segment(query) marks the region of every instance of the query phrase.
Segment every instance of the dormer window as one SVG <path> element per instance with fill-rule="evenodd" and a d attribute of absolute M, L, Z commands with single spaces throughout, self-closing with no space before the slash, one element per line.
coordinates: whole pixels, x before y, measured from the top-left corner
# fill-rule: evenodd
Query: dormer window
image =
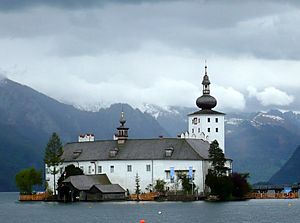
<path fill-rule="evenodd" d="M 165 149 L 165 156 L 167 157 L 171 157 L 174 150 L 174 148 L 172 147 L 168 147 L 170 148 Z"/>
<path fill-rule="evenodd" d="M 115 149 L 111 149 L 109 152 L 109 157 L 115 157 L 116 156 L 118 152 L 118 148 L 113 148 Z"/>
<path fill-rule="evenodd" d="M 83 150 L 75 150 L 77 151 L 73 151 L 73 159 L 76 159 L 81 155 L 82 151 Z"/>

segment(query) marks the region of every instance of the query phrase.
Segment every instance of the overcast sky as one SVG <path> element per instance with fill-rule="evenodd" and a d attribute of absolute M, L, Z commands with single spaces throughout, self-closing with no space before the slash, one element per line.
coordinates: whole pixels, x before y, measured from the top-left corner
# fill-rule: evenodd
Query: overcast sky
<path fill-rule="evenodd" d="M 84 106 L 106 106 L 112 103 L 124 102 L 139 107 L 144 103 L 166 106 L 176 105 L 193 107 L 197 97 L 203 93 L 201 84 L 206 59 L 208 67 L 208 72 L 211 82 L 211 94 L 217 98 L 218 102 L 217 110 L 232 111 L 265 110 L 273 108 L 300 110 L 300 101 L 298 97 L 300 93 L 300 4 L 296 1 L 254 1 L 225 1 L 221 0 L 191 1 L 139 1 L 49 0 L 0 0 L 0 73 L 13 80 L 29 86 L 62 102 Z"/>

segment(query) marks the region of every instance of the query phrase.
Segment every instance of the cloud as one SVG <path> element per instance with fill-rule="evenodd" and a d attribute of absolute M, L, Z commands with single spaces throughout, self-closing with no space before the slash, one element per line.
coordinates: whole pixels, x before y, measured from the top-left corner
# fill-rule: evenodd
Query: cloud
<path fill-rule="evenodd" d="M 213 92 L 212 90 L 211 94 L 216 97 L 218 105 L 216 106 L 222 110 L 230 111 L 235 110 L 242 110 L 245 108 L 246 102 L 244 95 L 242 93 L 231 87 L 227 87 L 227 88 L 220 86 L 216 86 L 212 85 Z"/>
<path fill-rule="evenodd" d="M 51 44 L 51 53 L 60 56 L 69 56 L 94 55 L 109 52 L 125 52 L 138 50 L 144 44 L 150 42 L 157 42 L 172 48 L 184 49 L 207 55 L 224 55 L 232 57 L 248 55 L 260 58 L 275 59 L 299 59 L 300 46 L 297 41 L 300 37 L 300 31 L 294 27 L 300 20 L 299 9 L 290 4 L 273 1 L 253 1 L 246 3 L 241 3 L 234 1 L 127 1 L 114 1 L 104 4 L 96 3 L 101 1 L 76 1 L 71 0 L 65 1 L 28 1 L 23 4 L 32 6 L 25 10 L 0 13 L 0 37 L 13 38 L 46 38 L 47 44 Z M 13 2 L 5 1 L 4 5 L 19 6 Z M 74 6 L 77 10 L 68 10 Z M 99 4 L 104 7 L 93 7 Z"/>
<path fill-rule="evenodd" d="M 0 68 L 0 80 L 2 80 L 6 78 L 7 78 L 7 73 L 5 71 Z"/>
<path fill-rule="evenodd" d="M 274 1 L 225 1 L 121 1 L 90 1 L 68 0 L 63 1 L 53 0 L 27 0 L 21 1 L 0 1 L 0 68 L 6 71 L 8 77 L 16 81 L 27 85 L 61 101 L 73 104 L 109 104 L 119 102 L 127 102 L 131 104 L 153 103 L 164 106 L 176 105 L 187 106 L 195 106 L 195 99 L 201 95 L 201 81 L 203 73 L 204 59 L 208 61 L 209 74 L 213 85 L 212 92 L 218 99 L 218 108 L 231 109 L 242 109 L 249 105 L 244 95 L 248 86 L 253 83 L 257 89 L 263 89 L 269 86 L 286 91 L 289 96 L 292 88 L 297 90 L 300 83 L 299 73 L 300 67 L 299 57 L 300 46 L 297 41 L 300 37 L 300 32 L 296 25 L 300 20 L 299 8 L 290 2 Z"/>
<path fill-rule="evenodd" d="M 277 106 L 287 106 L 294 102 L 294 96 L 290 95 L 289 95 L 285 92 L 278 89 L 274 87 L 268 87 L 263 90 L 264 91 L 258 92 L 257 89 L 251 86 L 249 88 L 248 86 L 249 97 L 254 97 L 264 106 L 276 105 Z"/>
<path fill-rule="evenodd" d="M 75 10 L 79 8 L 102 7 L 106 5 L 111 3 L 128 4 L 137 4 L 145 1 L 143 0 L 100 0 L 102 1 L 96 0 L 87 0 L 89 1 L 83 0 L 1 0 L 0 3 L 0 10 L 6 11 L 9 10 L 20 10 L 32 7 L 41 6 L 47 6 L 61 8 L 69 9 L 73 9 Z"/>

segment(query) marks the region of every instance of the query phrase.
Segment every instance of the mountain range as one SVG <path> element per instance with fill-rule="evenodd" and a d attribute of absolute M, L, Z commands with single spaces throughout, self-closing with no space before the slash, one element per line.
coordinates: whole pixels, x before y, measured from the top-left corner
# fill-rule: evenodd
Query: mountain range
<path fill-rule="evenodd" d="M 70 105 L 63 104 L 26 86 L 19 84 L 8 79 L 3 79 L 0 83 L 0 161 L 2 164 L 0 171 L 0 191 L 11 191 L 16 190 L 14 179 L 15 174 L 23 168 L 31 166 L 42 168 L 43 162 L 44 149 L 52 132 L 57 132 L 64 143 L 69 142 L 76 141 L 78 136 L 83 133 L 94 133 L 97 139 L 112 139 L 116 129 L 119 125 L 120 114 L 123 108 L 126 115 L 127 123 L 129 130 L 129 134 L 131 138 L 150 138 L 157 137 L 161 135 L 168 136 L 168 134 L 151 115 L 144 113 L 126 104 L 113 104 L 109 108 L 101 109 L 97 112 L 88 112 L 77 109 Z"/>
<path fill-rule="evenodd" d="M 124 110 L 127 121 L 126 125 L 129 129 L 129 138 L 155 138 L 159 136 L 174 137 L 187 130 L 187 122 L 186 115 L 198 109 L 174 106 L 166 108 L 147 104 L 140 108 L 134 108 L 127 104 L 113 104 L 109 107 L 100 109 L 95 112 L 81 110 L 53 99 L 28 87 L 7 79 L 1 79 L 0 84 L 0 161 L 2 165 L 0 172 L 0 191 L 16 191 L 14 180 L 15 174 L 23 168 L 34 166 L 38 168 L 43 168 L 43 158 L 45 146 L 52 132 L 57 132 L 64 143 L 76 141 L 79 134 L 86 133 L 93 133 L 97 139 L 111 139 L 119 124 L 120 112 Z M 251 182 L 268 181 L 271 176 L 278 171 L 291 156 L 300 142 L 300 115 L 293 112 L 282 112 L 275 109 L 267 112 L 245 113 L 231 113 L 226 115 L 226 156 L 233 159 L 234 171 L 249 172 Z"/>
<path fill-rule="evenodd" d="M 293 154 L 283 166 L 283 167 L 272 176 L 269 181 L 272 184 L 292 184 L 299 183 L 300 181 L 300 170 L 299 172 L 300 166 L 300 162 L 299 164 L 300 156 L 300 147 L 299 145 Z"/>
<path fill-rule="evenodd" d="M 267 112 L 243 112 L 226 114 L 225 119 L 225 140 L 226 156 L 233 159 L 233 171 L 240 172 L 250 172 L 250 182 L 268 181 L 272 175 L 280 169 L 293 153 L 295 149 L 300 143 L 300 116 L 297 112 L 287 111 L 271 110 Z M 161 126 L 173 136 L 175 136 L 187 130 L 187 124 L 186 115 L 195 111 L 197 109 L 178 107 L 160 108 L 156 106 L 147 105 L 145 111 L 155 117 Z"/>

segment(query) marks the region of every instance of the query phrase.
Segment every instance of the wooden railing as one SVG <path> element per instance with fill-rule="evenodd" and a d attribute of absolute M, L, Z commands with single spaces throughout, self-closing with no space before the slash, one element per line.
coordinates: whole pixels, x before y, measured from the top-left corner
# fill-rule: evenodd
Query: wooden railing
<path fill-rule="evenodd" d="M 137 198 L 137 194 L 133 194 L 129 195 L 129 199 L 132 200 L 150 201 L 156 200 L 154 199 L 159 196 L 159 193 L 157 192 L 150 192 L 148 193 L 139 194 L 139 199 Z"/>
<path fill-rule="evenodd" d="M 19 201 L 42 201 L 46 200 L 49 196 L 49 194 L 45 192 L 41 193 L 40 193 L 29 195 L 19 195 Z"/>
<path fill-rule="evenodd" d="M 298 198 L 298 192 L 282 193 L 253 193 L 255 192 L 251 193 L 246 197 L 249 197 L 251 199 L 293 199 Z"/>

